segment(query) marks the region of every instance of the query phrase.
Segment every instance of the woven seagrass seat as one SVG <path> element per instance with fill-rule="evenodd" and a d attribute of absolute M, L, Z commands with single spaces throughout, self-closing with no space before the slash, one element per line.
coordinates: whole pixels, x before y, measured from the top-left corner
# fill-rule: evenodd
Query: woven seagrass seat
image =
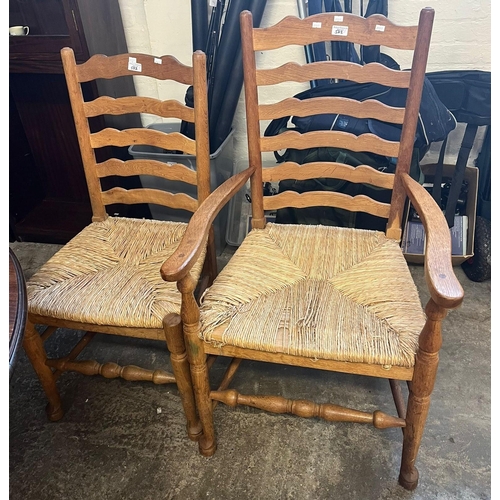
<path fill-rule="evenodd" d="M 61 399 L 56 383 L 61 373 L 72 370 L 82 374 L 151 382 L 158 384 L 176 383 L 181 390 L 189 438 L 198 440 L 202 430 L 196 411 L 193 390 L 182 332 L 180 315 L 182 298 L 176 283 L 165 283 L 160 274 L 161 265 L 174 253 L 186 230 L 187 222 L 133 218 L 133 211 L 125 209 L 132 205 L 157 204 L 176 221 L 186 221 L 186 213 L 194 213 L 210 193 L 210 161 L 207 118 L 208 114 L 205 55 L 201 52 L 194 52 L 192 66 L 183 65 L 173 56 L 156 57 L 144 54 L 95 55 L 85 62 L 77 65 L 72 48 L 62 48 L 61 54 L 93 215 L 87 226 L 61 248 L 27 283 L 28 317 L 23 345 L 49 401 L 47 411 L 51 421 L 63 418 Z M 131 365 L 121 366 L 111 360 L 104 363 L 82 358 L 82 351 L 97 333 L 162 341 L 166 369 Z M 120 78 L 152 79 L 158 84 L 165 80 L 173 80 L 194 90 L 194 107 L 188 107 L 177 101 L 123 94 Z M 217 273 L 213 229 L 193 268 L 193 277 L 201 294 Z M 196 139 L 180 132 L 169 133 L 140 126 L 131 126 L 124 116 L 135 116 L 139 125 L 141 112 L 159 121 L 165 118 L 178 123 L 183 131 L 182 122 L 193 123 Z M 125 148 L 131 145 L 140 145 L 152 151 L 172 151 L 195 157 L 196 170 L 181 163 L 163 162 L 146 155 L 132 159 Z M 69 329 L 85 332 L 69 354 L 48 357 L 43 343 L 53 334 L 66 335 Z M 100 85 L 105 95 L 91 101 L 85 100 L 85 85 Z M 142 188 L 140 180 L 147 177 L 156 188 Z M 196 189 L 196 198 L 182 192 L 183 182 L 188 193 Z M 170 352 L 171 373 L 167 370 L 169 363 L 164 340 Z M 115 207 L 124 207 L 117 216 Z"/>
<path fill-rule="evenodd" d="M 36 273 L 27 283 L 27 289 L 30 313 L 75 322 L 122 327 L 163 329 L 162 321 L 166 314 L 180 314 L 181 297 L 175 283 L 166 283 L 161 277 L 159 270 L 162 264 L 175 250 L 185 231 L 187 223 L 109 217 L 104 221 L 91 223 L 67 244 Z M 205 251 L 192 270 L 197 280 L 202 270 Z"/>
<path fill-rule="evenodd" d="M 413 367 L 419 334 L 425 322 L 418 294 L 399 245 L 381 232 L 321 226 L 280 225 L 268 223 L 265 229 L 253 229 L 205 295 L 200 310 L 202 339 L 215 345 L 232 345 L 238 347 L 314 358 Z"/>
<path fill-rule="evenodd" d="M 448 310 L 460 306 L 464 293 L 452 269 L 450 232 L 443 214 L 426 189 L 409 175 L 434 15 L 432 8 L 424 8 L 417 26 L 398 26 L 379 14 L 365 18 L 346 13 L 324 13 L 300 19 L 289 16 L 270 27 L 254 28 L 251 12 L 241 13 L 241 25 L 249 167 L 220 185 L 194 214 L 176 251 L 161 267 L 163 279 L 178 282 L 185 306 L 181 313 L 197 408 L 204 433 L 198 443 L 201 454 L 209 456 L 216 452 L 215 410 L 219 401 L 230 406 L 245 405 L 275 413 L 289 413 L 302 417 L 318 417 L 328 421 L 368 423 L 380 429 L 398 427 L 404 431 L 399 482 L 406 489 L 414 489 L 419 481 L 415 463 L 424 428 L 437 369 L 441 337 L 441 323 Z M 283 395 L 243 394 L 229 387 L 243 359 L 274 364 L 273 376 L 280 392 L 286 372 L 279 364 L 388 379 L 397 415 L 378 410 L 372 412 L 351 408 L 349 400 L 319 404 L 313 401 L 288 399 Z M 251 229 L 227 265 L 203 294 L 200 307 L 194 300 L 193 266 L 204 247 L 215 215 L 249 181 L 251 190 Z M 301 64 L 295 60 L 278 63 L 276 53 L 268 58 L 267 53 L 288 46 L 340 41 L 365 46 L 381 46 L 413 52 L 411 71 L 394 69 L 375 63 L 364 64 L 333 60 Z M 327 114 L 347 124 L 351 117 L 360 120 L 372 119 L 401 128 L 399 140 L 389 140 L 369 132 L 357 134 L 343 130 L 283 131 L 276 135 L 262 135 L 266 121 Z M 371 99 L 359 101 L 336 94 L 299 100 L 284 82 L 322 82 L 335 90 L 338 80 L 406 89 L 406 106 L 390 106 Z M 425 276 L 430 296 L 424 311 L 400 246 L 405 205 L 409 199 L 425 227 Z M 270 223 L 267 216 L 288 208 L 319 210 L 323 221 L 331 208 L 355 215 L 361 212 L 378 221 L 371 226 L 335 227 L 331 224 L 318 225 Z M 327 160 L 300 163 L 284 160 L 283 150 L 312 150 L 316 148 L 336 148 L 366 157 L 357 167 L 347 163 L 348 155 L 316 155 Z M 218 388 L 210 384 L 208 354 L 233 358 Z M 352 183 L 354 189 L 341 192 L 331 190 L 295 191 L 290 187 L 296 181 L 311 181 L 309 185 L 326 186 L 317 180 L 336 180 L 330 184 Z M 397 160 L 395 173 L 379 171 L 374 156 Z M 282 162 L 263 169 L 263 157 L 275 152 Z M 268 186 L 271 182 L 280 185 L 277 195 Z M 367 390 L 361 382 L 358 391 Z"/>

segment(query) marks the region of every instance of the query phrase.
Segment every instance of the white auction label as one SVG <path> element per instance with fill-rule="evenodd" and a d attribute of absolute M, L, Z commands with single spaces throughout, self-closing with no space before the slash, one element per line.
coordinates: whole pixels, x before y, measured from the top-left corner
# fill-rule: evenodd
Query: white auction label
<path fill-rule="evenodd" d="M 131 71 L 142 72 L 142 64 L 138 63 L 137 64 L 136 58 L 130 57 L 129 58 L 128 65 L 128 69 Z"/>
<path fill-rule="evenodd" d="M 348 34 L 348 26 L 341 26 L 336 25 L 332 26 L 332 35 L 343 36 L 347 36 Z"/>

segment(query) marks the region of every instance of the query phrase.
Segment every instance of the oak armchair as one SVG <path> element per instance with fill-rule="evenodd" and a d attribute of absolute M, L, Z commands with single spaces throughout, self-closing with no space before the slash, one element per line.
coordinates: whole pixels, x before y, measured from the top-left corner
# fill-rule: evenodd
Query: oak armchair
<path fill-rule="evenodd" d="M 61 53 L 93 214 L 92 221 L 48 261 L 27 283 L 28 315 L 24 347 L 49 401 L 47 410 L 50 420 L 59 420 L 64 414 L 56 381 L 62 373 L 69 370 L 89 375 L 147 381 L 157 384 L 178 383 L 187 419 L 188 436 L 194 440 L 199 439 L 201 428 L 196 412 L 185 348 L 180 328 L 181 295 L 174 283 L 166 283 L 160 276 L 160 266 L 173 253 L 186 229 L 187 223 L 113 216 L 107 213 L 114 204 L 152 203 L 193 213 L 210 192 L 210 173 L 208 131 L 205 56 L 200 50 L 193 54 L 192 67 L 182 64 L 172 56 L 155 57 L 144 54 L 96 55 L 78 65 L 72 48 L 63 48 Z M 120 366 L 113 362 L 103 363 L 82 359 L 80 354 L 96 333 L 166 341 L 170 351 L 173 374 L 165 370 L 152 370 L 136 366 Z M 85 101 L 83 84 L 101 79 L 112 79 L 132 75 L 137 78 L 151 78 L 160 82 L 169 79 L 194 88 L 194 107 L 190 108 L 175 100 L 165 100 L 136 96 L 109 97 L 103 96 L 91 101 Z M 159 119 L 168 118 L 194 123 L 196 141 L 178 132 L 170 133 L 144 128 L 91 130 L 91 120 L 102 115 L 122 116 L 131 113 L 146 113 Z M 133 144 L 145 145 L 196 155 L 196 171 L 181 164 L 168 164 L 152 159 L 122 159 L 118 149 Z M 154 176 L 162 180 L 181 182 L 197 187 L 197 199 L 186 194 L 142 187 L 126 189 L 116 181 L 125 176 Z M 86 331 L 69 355 L 57 359 L 48 359 L 43 343 L 59 328 Z M 192 275 L 196 282 L 202 275 L 205 287 L 216 275 L 216 259 L 212 230 L 211 235 L 193 264 Z M 107 147 L 114 155 L 103 160 L 98 153 Z M 47 326 L 40 335 L 34 325 Z M 102 180 L 107 179 L 111 187 L 104 187 Z M 166 330 L 172 333 L 166 340 Z"/>
<path fill-rule="evenodd" d="M 434 13 L 433 9 L 422 9 L 418 26 L 397 26 L 383 16 L 360 17 L 344 13 L 342 21 L 334 21 L 334 14 L 321 14 L 302 19 L 287 17 L 269 28 L 253 28 L 251 12 L 242 12 L 241 21 L 249 160 L 249 168 L 228 180 L 205 200 L 191 221 L 177 250 L 162 266 L 163 279 L 178 282 L 185 306 L 181 313 L 197 406 L 203 430 L 198 449 L 208 457 L 216 451 L 214 408 L 219 401 L 231 406 L 241 404 L 276 413 L 290 413 L 303 417 L 319 417 L 329 421 L 369 422 L 378 428 L 400 427 L 404 434 L 399 484 L 410 490 L 417 486 L 418 474 L 415 464 L 436 374 L 441 343 L 441 323 L 448 310 L 460 306 L 464 293 L 452 269 L 450 233 L 441 210 L 424 188 L 410 177 L 409 173 Z M 228 386 L 242 359 L 313 368 L 389 379 L 397 415 L 377 411 L 370 413 L 332 404 L 316 404 L 311 401 L 285 399 L 280 396 L 241 394 Z M 192 295 L 195 284 L 191 269 L 204 247 L 210 225 L 218 211 L 250 178 L 253 228 L 205 294 L 199 309 Z M 339 40 L 332 27 L 338 22 L 344 27 L 342 41 L 414 51 L 411 71 L 394 70 L 377 63 L 362 65 L 343 61 L 329 61 L 300 65 L 292 61 L 275 68 L 256 68 L 260 52 L 291 45 L 307 45 L 321 41 Z M 320 79 L 344 79 L 359 82 L 374 82 L 408 89 L 406 108 L 393 108 L 370 100 L 362 103 L 339 97 L 312 98 L 305 101 L 285 97 L 280 102 L 261 102 L 260 88 L 288 81 L 306 82 Z M 261 121 L 291 115 L 306 116 L 320 113 L 340 113 L 361 118 L 369 117 L 402 125 L 400 142 L 388 141 L 372 134 L 355 135 L 340 131 L 286 132 L 273 137 L 262 137 Z M 301 165 L 290 162 L 262 169 L 262 153 L 293 147 L 299 149 L 332 146 L 398 158 L 395 174 L 379 172 L 368 165 L 353 167 L 339 163 L 318 162 Z M 287 206 L 300 208 L 323 205 L 364 212 L 386 219 L 386 232 L 342 227 L 266 223 L 265 212 Z M 408 197 L 420 215 L 426 231 L 425 274 L 431 297 L 424 310 L 400 247 L 404 206 Z M 284 193 L 264 197 L 262 183 L 290 179 L 311 179 L 331 177 L 393 190 L 390 204 L 376 201 L 364 195 L 350 196 L 336 192 Z M 206 362 L 208 354 L 233 357 L 221 386 L 215 391 L 211 386 Z M 407 381 L 410 393 L 406 402 L 399 381 Z"/>

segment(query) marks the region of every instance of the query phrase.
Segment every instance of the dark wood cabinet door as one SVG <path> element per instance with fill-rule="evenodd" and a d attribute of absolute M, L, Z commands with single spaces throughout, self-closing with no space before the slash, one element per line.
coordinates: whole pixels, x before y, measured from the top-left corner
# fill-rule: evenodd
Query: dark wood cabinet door
<path fill-rule="evenodd" d="M 14 232 L 19 239 L 30 241 L 42 241 L 52 243 L 65 243 L 91 221 L 90 203 L 78 144 L 64 76 L 60 74 L 29 74 L 10 74 L 10 92 L 15 103 L 17 118 L 10 120 L 10 135 L 16 137 L 25 137 L 24 150 L 30 149 L 26 157 L 11 147 L 9 154 L 10 176 L 10 210 L 15 226 Z M 21 179 L 17 174 L 23 169 L 27 175 Z"/>
<path fill-rule="evenodd" d="M 20 118 L 15 101 L 10 91 L 9 94 L 9 118 L 10 122 L 9 145 L 9 200 L 10 220 L 12 225 L 21 220 L 45 197 L 45 188 L 42 183 L 40 175 Z"/>
<path fill-rule="evenodd" d="M 69 98 L 66 83 L 63 75 L 51 74 L 10 74 L 10 86 L 25 133 L 42 177 L 42 182 L 46 196 L 78 201 L 89 201 L 79 147 L 76 138 L 76 132 L 71 109 L 68 105 Z"/>

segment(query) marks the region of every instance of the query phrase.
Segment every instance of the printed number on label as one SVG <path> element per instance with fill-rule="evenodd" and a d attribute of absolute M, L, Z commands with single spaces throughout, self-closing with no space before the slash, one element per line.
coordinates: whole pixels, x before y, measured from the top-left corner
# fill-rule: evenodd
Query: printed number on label
<path fill-rule="evenodd" d="M 136 58 L 130 57 L 129 56 L 128 65 L 128 70 L 132 71 L 141 72 L 142 70 L 142 64 L 138 63 L 137 64 Z"/>
<path fill-rule="evenodd" d="M 129 63 L 128 68 L 131 71 L 142 72 L 142 64 L 138 63 Z"/>
<path fill-rule="evenodd" d="M 348 26 L 341 26 L 336 25 L 332 26 L 332 35 L 343 36 L 347 36 L 348 34 Z"/>

